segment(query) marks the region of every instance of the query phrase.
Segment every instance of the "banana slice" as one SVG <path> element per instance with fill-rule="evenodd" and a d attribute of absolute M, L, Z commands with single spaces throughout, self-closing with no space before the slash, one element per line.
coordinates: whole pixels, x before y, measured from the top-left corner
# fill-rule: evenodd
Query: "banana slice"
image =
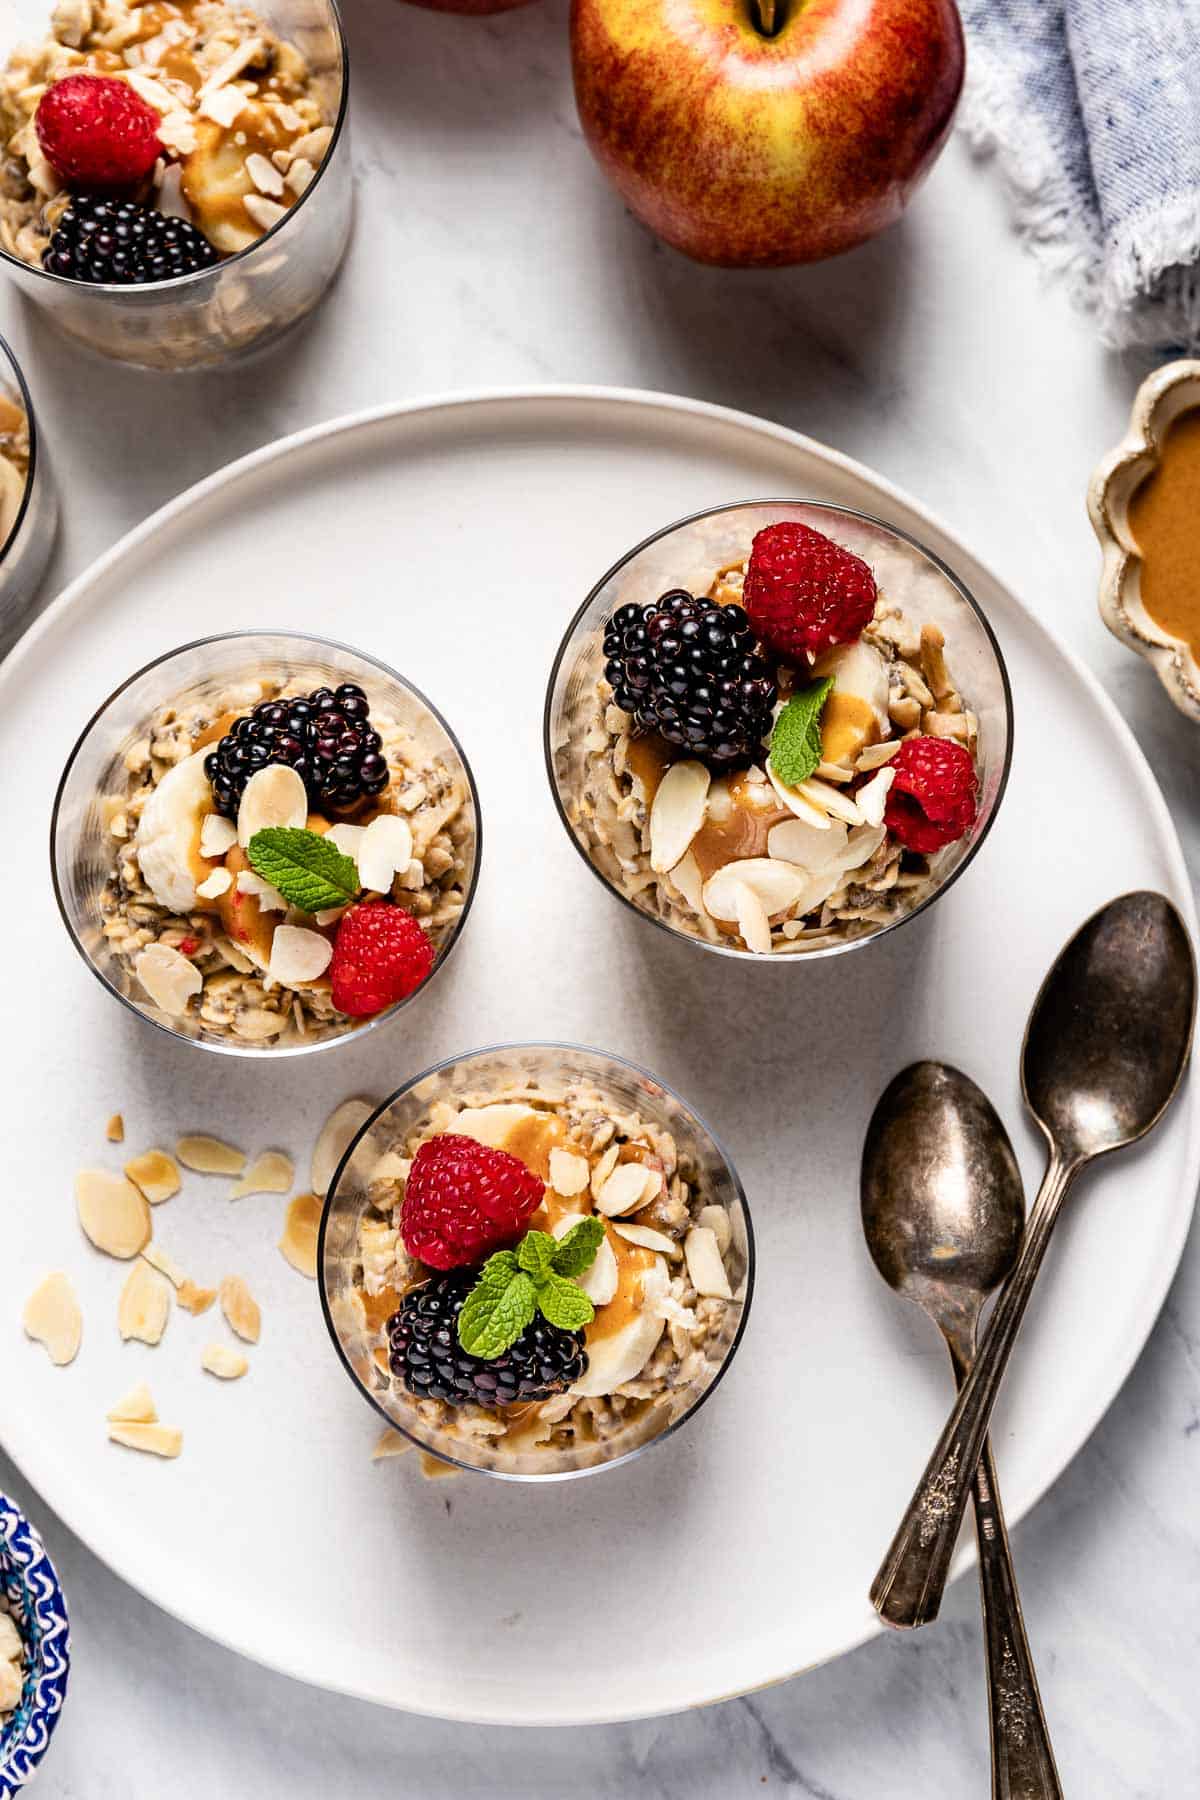
<path fill-rule="evenodd" d="M 154 789 L 141 814 L 135 841 L 139 865 L 143 876 L 160 904 L 177 914 L 187 913 L 197 905 L 197 885 L 212 873 L 212 866 L 201 856 L 200 843 L 203 817 L 212 811 L 212 793 L 204 767 L 207 751 L 199 751 L 170 769 Z"/>
<path fill-rule="evenodd" d="M 864 748 L 888 733 L 888 666 L 874 646 L 861 640 L 833 648 L 818 660 L 813 672 L 816 677 L 832 675 L 835 683 L 823 709 L 821 721 L 822 755 L 825 762 L 849 766 Z"/>
<path fill-rule="evenodd" d="M 626 1322 L 611 1331 L 602 1330 L 599 1335 L 589 1337 L 587 1345 L 588 1369 L 571 1391 L 576 1397 L 601 1397 L 609 1394 L 641 1373 L 657 1347 L 665 1328 L 665 1319 L 647 1310 L 651 1301 L 664 1297 L 669 1290 L 670 1279 L 665 1259 L 656 1255 L 652 1264 L 641 1274 L 637 1292 L 633 1297 L 637 1308 Z"/>
<path fill-rule="evenodd" d="M 181 186 L 197 226 L 222 252 L 235 253 L 256 241 L 261 234 L 251 214 L 259 209 L 254 203 L 260 198 L 248 167 L 247 144 L 252 144 L 260 150 L 282 147 L 288 139 L 274 115 L 258 99 L 250 99 L 238 110 L 236 134 L 212 119 L 197 117 L 194 121 L 195 147 L 183 158 Z"/>

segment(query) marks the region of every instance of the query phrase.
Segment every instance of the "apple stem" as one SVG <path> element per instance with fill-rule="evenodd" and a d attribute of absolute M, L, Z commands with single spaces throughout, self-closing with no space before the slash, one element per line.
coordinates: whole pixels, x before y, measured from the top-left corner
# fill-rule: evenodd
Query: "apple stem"
<path fill-rule="evenodd" d="M 753 0 L 759 28 L 763 35 L 769 37 L 773 36 L 776 28 L 776 0 Z"/>

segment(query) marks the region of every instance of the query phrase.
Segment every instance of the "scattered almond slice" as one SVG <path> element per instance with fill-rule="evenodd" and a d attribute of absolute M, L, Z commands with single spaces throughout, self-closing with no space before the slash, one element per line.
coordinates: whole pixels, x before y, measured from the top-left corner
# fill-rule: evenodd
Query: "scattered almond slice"
<path fill-rule="evenodd" d="M 156 1423 L 118 1422 L 108 1422 L 108 1436 L 110 1440 L 129 1448 L 170 1459 L 180 1456 L 183 1440 L 181 1430 Z"/>
<path fill-rule="evenodd" d="M 689 1277 L 698 1294 L 705 1297 L 730 1299 L 732 1293 L 715 1232 L 707 1227 L 697 1225 L 690 1230 L 684 1243 L 684 1253 Z"/>
<path fill-rule="evenodd" d="M 641 1162 L 628 1162 L 615 1166 L 595 1196 L 596 1210 L 606 1217 L 616 1217 L 636 1211 L 645 1204 L 649 1176 L 653 1173 L 657 1186 L 658 1172 L 649 1170 Z"/>
<path fill-rule="evenodd" d="M 895 780 L 895 770 L 884 766 L 857 791 L 856 799 L 863 821 L 870 826 L 882 825 L 889 791 Z"/>
<path fill-rule="evenodd" d="M 143 1260 L 165 1277 L 177 1291 L 184 1285 L 186 1278 L 167 1252 L 152 1241 L 141 1253 Z"/>
<path fill-rule="evenodd" d="M 669 873 L 669 879 L 678 890 L 691 910 L 701 916 L 705 913 L 703 901 L 703 876 L 693 854 L 690 849 Z"/>
<path fill-rule="evenodd" d="M 410 1452 L 414 1447 L 411 1441 L 398 1432 L 388 1427 L 378 1436 L 372 1451 L 372 1461 L 389 1460 Z"/>
<path fill-rule="evenodd" d="M 76 1178 L 76 1201 L 81 1226 L 94 1246 L 117 1259 L 127 1260 L 137 1255 L 150 1240 L 152 1226 L 149 1207 L 140 1190 L 123 1175 L 101 1170 L 81 1170 Z"/>
<path fill-rule="evenodd" d="M 194 1316 L 199 1316 L 208 1310 L 217 1298 L 216 1289 L 201 1288 L 188 1279 L 181 1283 L 176 1296 L 179 1305 Z"/>
<path fill-rule="evenodd" d="M 124 1172 L 153 1206 L 172 1198 L 180 1189 L 182 1182 L 178 1166 L 173 1158 L 163 1151 L 154 1149 L 130 1159 L 124 1166 Z"/>
<path fill-rule="evenodd" d="M 171 1299 L 171 1287 L 168 1281 L 143 1260 L 139 1260 L 132 1269 L 121 1292 L 118 1308 L 118 1327 L 123 1340 L 135 1339 L 152 1346 L 160 1342 L 168 1323 Z"/>
<path fill-rule="evenodd" d="M 82 1333 L 82 1314 L 66 1273 L 56 1271 L 45 1277 L 29 1297 L 22 1315 L 22 1323 L 27 1336 L 43 1345 L 55 1366 L 66 1366 L 73 1361 L 79 1350 Z"/>
<path fill-rule="evenodd" d="M 223 1380 L 235 1380 L 245 1375 L 249 1368 L 248 1359 L 240 1352 L 228 1345 L 221 1343 L 211 1343 L 204 1348 L 201 1357 L 201 1365 L 204 1370 Z"/>
<path fill-rule="evenodd" d="M 817 830 L 828 829 L 831 822 L 828 813 L 803 795 L 798 788 L 790 786 L 783 781 L 768 761 L 767 772 L 769 781 L 781 803 L 795 815 Z"/>
<path fill-rule="evenodd" d="M 713 1204 L 702 1208 L 697 1218 L 697 1225 L 713 1231 L 722 1257 L 729 1247 L 731 1241 L 732 1231 L 729 1213 L 725 1207 Z"/>
<path fill-rule="evenodd" d="M 856 762 L 857 770 L 863 772 L 873 770 L 886 764 L 898 753 L 904 740 L 897 738 L 893 740 L 867 746 L 859 755 Z"/>
<path fill-rule="evenodd" d="M 293 768 L 285 764 L 273 764 L 255 771 L 248 780 L 239 804 L 237 822 L 237 842 L 244 850 L 258 830 L 271 827 L 304 828 L 308 815 L 308 799 L 303 780 Z"/>
<path fill-rule="evenodd" d="M 246 1342 L 258 1343 L 261 1330 L 261 1311 L 243 1278 L 239 1276 L 228 1276 L 221 1281 L 218 1293 L 221 1308 L 227 1322 L 235 1333 Z"/>
<path fill-rule="evenodd" d="M 327 841 L 331 842 L 343 854 L 349 857 L 357 863 L 359 846 L 365 833 L 365 827 L 347 822 L 338 822 L 326 834 Z"/>
<path fill-rule="evenodd" d="M 122 1114 L 118 1112 L 113 1114 L 109 1119 L 106 1126 L 106 1140 L 112 1143 L 121 1143 L 124 1139 L 124 1123 Z"/>
<path fill-rule="evenodd" d="M 551 1149 L 549 1156 L 549 1169 L 550 1183 L 555 1193 L 565 1198 L 571 1198 L 584 1192 L 589 1185 L 590 1169 L 586 1158 L 575 1152 L 556 1147 Z"/>
<path fill-rule="evenodd" d="M 314 1147 L 311 1168 L 311 1189 L 317 1196 L 324 1198 L 335 1173 L 351 1141 L 375 1109 L 375 1103 L 357 1096 L 344 1102 L 334 1110 L 322 1128 Z"/>
<path fill-rule="evenodd" d="M 422 1475 L 428 1479 L 433 1480 L 453 1478 L 462 1472 L 456 1467 L 426 1452 L 420 1452 L 420 1466 Z"/>
<path fill-rule="evenodd" d="M 197 885 L 196 891 L 198 896 L 205 899 L 216 899 L 229 890 L 233 883 L 233 878 L 228 869 L 224 867 L 218 867 L 204 880 Z"/>
<path fill-rule="evenodd" d="M 715 871 L 705 884 L 703 894 L 705 907 L 714 918 L 731 922 L 737 919 L 737 887 L 742 884 L 750 887 L 757 896 L 769 917 L 788 911 L 801 896 L 807 884 L 806 872 L 795 865 L 770 858 L 750 858 L 729 863 Z"/>
<path fill-rule="evenodd" d="M 224 856 L 237 843 L 237 829 L 233 822 L 217 812 L 209 812 L 202 818 L 199 847 L 201 856 L 206 859 L 214 859 Z"/>
<path fill-rule="evenodd" d="M 294 1178 L 294 1165 L 289 1157 L 279 1151 L 266 1151 L 257 1156 L 247 1171 L 234 1187 L 231 1193 L 231 1199 L 240 1199 L 255 1194 L 288 1193 Z"/>
<path fill-rule="evenodd" d="M 287 1208 L 283 1233 L 278 1247 L 287 1261 L 301 1274 L 311 1279 L 317 1279 L 317 1242 L 322 1209 L 322 1201 L 315 1194 L 302 1194 L 293 1198 Z"/>
<path fill-rule="evenodd" d="M 619 1154 L 619 1146 L 614 1143 L 602 1154 L 592 1171 L 590 1183 L 591 1194 L 593 1201 L 597 1200 L 599 1194 L 609 1176 L 616 1167 Z"/>
<path fill-rule="evenodd" d="M 833 867 L 846 848 L 849 834 L 845 824 L 826 819 L 824 828 L 817 828 L 797 815 L 773 826 L 768 833 L 767 846 L 769 856 L 773 859 L 795 864 L 811 873 Z"/>
<path fill-rule="evenodd" d="M 138 980 L 152 1002 L 170 1017 L 181 1016 L 186 1010 L 189 999 L 201 991 L 203 983 L 200 970 L 176 949 L 160 943 L 154 943 L 143 949 L 135 959 L 134 970 Z"/>
<path fill-rule="evenodd" d="M 699 761 L 683 760 L 672 765 L 658 786 L 650 809 L 649 830 L 651 868 L 658 874 L 672 870 L 687 852 L 704 822 L 711 775 L 706 766 Z"/>
<path fill-rule="evenodd" d="M 745 883 L 736 883 L 734 887 L 734 898 L 739 932 L 748 949 L 755 954 L 769 955 L 771 951 L 771 933 L 770 922 L 764 906 L 754 889 Z"/>
<path fill-rule="evenodd" d="M 620 1237 L 639 1247 L 654 1251 L 673 1259 L 677 1259 L 683 1254 L 679 1243 L 663 1233 L 649 1227 L 623 1222 L 614 1222 L 613 1229 Z"/>
<path fill-rule="evenodd" d="M 189 1169 L 205 1174 L 242 1175 L 247 1159 L 243 1152 L 217 1139 L 201 1134 L 182 1137 L 176 1145 L 176 1154 L 180 1162 Z"/>
<path fill-rule="evenodd" d="M 110 1423 L 156 1423 L 159 1418 L 148 1384 L 141 1382 L 129 1391 L 105 1416 Z"/>
<path fill-rule="evenodd" d="M 356 858 L 360 882 L 364 888 L 382 894 L 390 893 L 395 876 L 406 870 L 413 854 L 412 829 L 404 818 L 391 814 L 382 814 L 367 825 L 358 846 Z"/>
<path fill-rule="evenodd" d="M 333 946 L 330 940 L 320 932 L 304 927 L 284 924 L 277 927 L 272 936 L 268 970 L 269 977 L 284 986 L 295 987 L 315 981 L 326 971 L 332 958 Z"/>
<path fill-rule="evenodd" d="M 850 825 L 862 823 L 862 816 L 855 801 L 842 793 L 833 785 L 811 777 L 807 782 L 798 784 L 796 792 L 804 799 L 809 801 L 833 818 Z"/>
<path fill-rule="evenodd" d="M 600 1244 L 594 1262 L 575 1280 L 596 1307 L 606 1305 L 615 1297 L 619 1283 L 619 1271 L 614 1251 L 606 1233 Z M 552 1234 L 557 1240 L 564 1237 L 587 1216 L 580 1213 L 569 1213 L 560 1217 L 552 1228 Z"/>

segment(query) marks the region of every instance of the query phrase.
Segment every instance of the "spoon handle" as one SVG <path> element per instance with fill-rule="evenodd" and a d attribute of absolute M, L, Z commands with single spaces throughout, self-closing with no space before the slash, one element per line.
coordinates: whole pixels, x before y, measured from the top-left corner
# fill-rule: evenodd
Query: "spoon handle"
<path fill-rule="evenodd" d="M 936 1619 L 963 1517 L 1001 1381 L 1066 1191 L 1077 1169 L 1053 1157 L 1028 1220 L 1024 1246 L 1016 1267 L 999 1298 L 976 1359 L 871 1588 L 871 1601 L 885 1622 L 899 1628 L 919 1627 Z"/>

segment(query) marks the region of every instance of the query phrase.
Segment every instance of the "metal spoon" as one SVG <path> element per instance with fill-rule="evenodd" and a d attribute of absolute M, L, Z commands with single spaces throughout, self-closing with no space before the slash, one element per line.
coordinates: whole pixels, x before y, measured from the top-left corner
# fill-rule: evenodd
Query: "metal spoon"
<path fill-rule="evenodd" d="M 863 1224 L 868 1248 L 884 1280 L 903 1297 L 921 1306 L 943 1333 L 959 1385 L 975 1361 L 979 1316 L 988 1296 L 1010 1275 L 1019 1255 L 1024 1227 L 1024 1185 L 1006 1131 L 986 1096 L 969 1077 L 942 1063 L 920 1062 L 895 1077 L 875 1108 L 864 1146 L 861 1185 Z M 1024 1626 L 989 1441 L 985 1439 L 973 1482 L 988 1684 L 993 1800 L 1061 1800 L 1062 1795 Z"/>
<path fill-rule="evenodd" d="M 1187 932 L 1175 907 L 1161 894 L 1142 891 L 1119 897 L 1093 915 L 1061 952 L 1037 996 L 1026 1033 L 1021 1070 L 1025 1100 L 1048 1140 L 1050 1154 L 1045 1178 L 1029 1218 L 1020 1262 L 997 1302 L 976 1360 L 872 1586 L 871 1599 L 884 1621 L 899 1627 L 919 1627 L 936 1617 L 975 1470 L 1003 1374 L 1065 1195 L 1074 1179 L 1090 1161 L 1144 1137 L 1159 1120 L 1177 1091 L 1189 1053 L 1195 1016 L 1196 963 Z"/>

